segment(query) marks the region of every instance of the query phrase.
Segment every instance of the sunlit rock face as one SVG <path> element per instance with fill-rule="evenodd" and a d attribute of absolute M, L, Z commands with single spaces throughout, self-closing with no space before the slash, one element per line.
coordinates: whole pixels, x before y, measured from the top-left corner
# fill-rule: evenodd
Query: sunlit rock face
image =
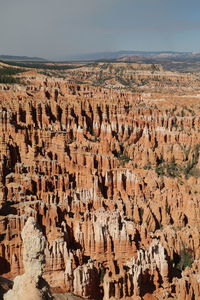
<path fill-rule="evenodd" d="M 38 228 L 34 218 L 33 217 L 29 217 L 23 229 L 21 234 L 23 242 L 23 256 L 24 274 L 17 276 L 14 280 L 14 284 L 12 290 L 8 291 L 4 296 L 4 300 L 12 300 L 10 299 L 19 300 L 23 300 L 27 299 L 34 300 L 40 300 L 45 299 L 49 300 L 53 299 L 49 290 L 49 286 L 41 276 L 43 272 L 45 257 L 44 252 L 46 244 L 46 240 L 42 233 Z"/>
<path fill-rule="evenodd" d="M 77 85 L 58 78 L 48 78 L 38 73 L 29 73 L 26 77 L 27 86 L 2 86 L 0 93 L 0 215 L 1 240 L 0 244 L 1 274 L 10 279 L 15 278 L 13 290 L 4 297 L 12 295 L 22 280 L 24 288 L 30 284 L 35 292 L 34 299 L 40 299 L 41 294 L 35 287 L 38 278 L 42 275 L 55 292 L 70 292 L 86 298 L 97 299 L 162 299 L 176 296 L 180 300 L 198 299 L 200 287 L 199 270 L 200 247 L 199 240 L 200 212 L 199 208 L 200 178 L 200 138 L 199 127 L 200 123 L 198 97 L 190 94 L 190 87 L 185 88 L 186 76 L 175 74 L 179 80 L 177 94 L 162 93 L 142 94 L 91 86 L 86 84 Z M 37 228 L 33 220 L 40 226 L 42 233 Z M 181 95 L 182 86 L 185 94 Z M 159 77 L 162 85 L 163 77 Z M 175 82 L 174 76 L 171 85 Z"/>

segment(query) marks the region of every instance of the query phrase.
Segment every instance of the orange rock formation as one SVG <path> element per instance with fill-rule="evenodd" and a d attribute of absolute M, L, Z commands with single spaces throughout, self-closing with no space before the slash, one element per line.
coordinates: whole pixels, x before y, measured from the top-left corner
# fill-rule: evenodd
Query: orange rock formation
<path fill-rule="evenodd" d="M 199 207 L 200 179 L 200 137 L 199 96 L 190 95 L 146 94 L 117 91 L 84 85 L 68 84 L 63 79 L 47 78 L 41 74 L 28 75 L 26 86 L 1 86 L 0 95 L 0 158 L 0 183 L 1 187 L 0 200 L 0 217 L 1 241 L 0 245 L 1 275 L 10 279 L 23 273 L 21 232 L 28 217 L 33 216 L 40 225 L 47 240 L 45 278 L 55 292 L 72 292 L 82 297 L 94 299 L 171 299 L 175 297 L 180 300 L 198 299 L 200 292 L 200 233 L 200 211 Z"/>

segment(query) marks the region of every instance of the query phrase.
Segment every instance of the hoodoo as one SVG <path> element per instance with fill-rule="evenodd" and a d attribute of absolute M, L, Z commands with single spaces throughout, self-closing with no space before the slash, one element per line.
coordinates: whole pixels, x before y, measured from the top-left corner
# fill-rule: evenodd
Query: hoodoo
<path fill-rule="evenodd" d="M 23 258 L 24 274 L 17 276 L 14 280 L 14 284 L 12 290 L 8 291 L 4 296 L 4 300 L 49 300 L 53 299 L 50 292 L 49 287 L 46 281 L 42 278 L 43 270 L 45 263 L 45 258 L 44 251 L 46 246 L 46 242 L 45 238 L 40 230 L 39 230 L 35 220 L 33 217 L 29 217 L 22 231 L 23 249 Z"/>
<path fill-rule="evenodd" d="M 13 84 L 0 84 L 0 264 L 1 276 L 15 282 L 13 288 L 4 295 L 5 300 L 51 299 L 51 293 L 57 297 L 67 299 L 78 297 L 96 300 L 127 299 L 162 299 L 197 300 L 200 294 L 200 147 L 200 100 L 199 75 L 167 71 L 161 67 L 148 64 L 102 63 L 84 65 L 62 70 L 49 70 L 46 74 L 40 70 L 25 70 L 17 75 L 21 83 Z"/>

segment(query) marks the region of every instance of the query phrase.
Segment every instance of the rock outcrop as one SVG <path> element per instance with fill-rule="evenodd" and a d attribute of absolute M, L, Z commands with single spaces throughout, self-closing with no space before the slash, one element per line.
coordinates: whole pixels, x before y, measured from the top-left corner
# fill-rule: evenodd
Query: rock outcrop
<path fill-rule="evenodd" d="M 12 290 L 8 291 L 4 296 L 4 300 L 48 300 L 53 299 L 50 292 L 48 285 L 42 277 L 45 259 L 44 252 L 46 244 L 46 241 L 41 231 L 39 230 L 33 217 L 29 217 L 22 231 L 23 249 L 23 256 L 24 274 L 16 277 L 14 280 L 14 284 Z"/>

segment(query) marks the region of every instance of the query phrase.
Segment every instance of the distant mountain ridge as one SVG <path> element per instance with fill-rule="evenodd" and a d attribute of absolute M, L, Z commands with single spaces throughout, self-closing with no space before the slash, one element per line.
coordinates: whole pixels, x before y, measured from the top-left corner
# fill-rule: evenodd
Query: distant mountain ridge
<path fill-rule="evenodd" d="M 45 63 L 46 59 L 38 57 L 32 57 L 24 56 L 20 56 L 4 55 L 0 55 L 0 60 L 7 61 L 44 61 Z"/>
<path fill-rule="evenodd" d="M 114 61 L 135 62 L 143 62 L 152 63 L 162 61 L 170 61 L 175 59 L 176 61 L 183 60 L 196 61 L 196 60 L 200 61 L 200 52 L 193 52 L 159 51 L 133 51 L 124 50 L 120 51 L 106 52 L 101 52 L 82 54 L 70 55 L 66 56 L 61 59 L 56 59 L 57 62 L 62 61 L 62 62 L 71 61 L 77 62 L 84 61 Z M 52 60 L 36 57 L 22 56 L 4 55 L 0 55 L 0 60 L 4 61 L 37 62 L 47 62 Z"/>
<path fill-rule="evenodd" d="M 200 59 L 200 53 L 188 52 L 165 51 L 128 51 L 124 50 L 126 51 L 106 52 L 101 52 L 93 53 L 78 55 L 74 55 L 66 57 L 66 60 L 82 61 L 107 60 L 120 61 L 120 58 L 122 58 L 122 61 L 125 61 L 125 57 L 127 57 L 127 61 L 130 61 L 132 56 L 132 60 L 141 58 L 142 60 L 147 59 L 145 60 L 154 59 L 174 59 L 172 58 L 179 59 Z"/>

